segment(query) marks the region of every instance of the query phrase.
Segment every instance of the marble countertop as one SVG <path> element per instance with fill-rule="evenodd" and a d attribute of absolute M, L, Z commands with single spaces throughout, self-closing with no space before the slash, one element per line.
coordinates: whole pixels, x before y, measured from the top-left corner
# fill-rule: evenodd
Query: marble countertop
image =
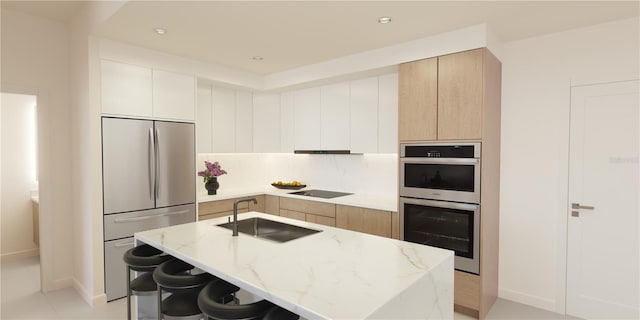
<path fill-rule="evenodd" d="M 452 251 L 381 237 L 255 212 L 239 214 L 239 220 L 255 217 L 259 217 L 323 231 L 284 243 L 279 243 L 254 237 L 240 233 L 239 237 L 231 237 L 231 230 L 216 226 L 227 221 L 227 217 L 202 221 L 135 233 L 136 240 L 149 244 L 218 277 L 294 312 L 307 319 L 453 319 L 453 255 Z"/>
<path fill-rule="evenodd" d="M 263 194 L 284 197 L 343 205 L 361 207 L 372 209 L 397 212 L 398 210 L 398 199 L 395 194 L 389 197 L 368 195 L 355 193 L 351 195 L 343 196 L 330 199 L 326 199 L 313 197 L 288 194 L 291 192 L 314 189 L 325 189 L 323 188 L 315 188 L 309 186 L 303 189 L 298 190 L 280 189 L 270 186 L 266 187 L 260 187 L 236 189 L 222 189 L 218 190 L 217 195 L 198 194 L 198 202 L 204 202 L 222 200 L 241 197 L 253 196 Z M 341 190 L 331 190 L 334 191 L 343 191 Z"/>

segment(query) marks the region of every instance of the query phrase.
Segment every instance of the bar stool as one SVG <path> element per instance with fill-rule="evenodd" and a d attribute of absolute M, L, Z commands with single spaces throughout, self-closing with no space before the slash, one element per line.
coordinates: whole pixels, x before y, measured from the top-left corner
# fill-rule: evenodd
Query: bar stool
<path fill-rule="evenodd" d="M 197 302 L 197 297 L 200 289 L 212 280 L 217 278 L 208 273 L 192 274 L 193 266 L 176 258 L 162 263 L 153 271 L 153 278 L 157 284 L 158 296 L 158 319 L 167 319 L 198 320 L 202 318 L 202 313 L 198 307 Z M 162 297 L 163 291 L 172 293 L 171 295 L 164 299 Z"/>
<path fill-rule="evenodd" d="M 299 319 L 299 316 L 289 312 L 265 300 L 243 305 L 223 304 L 217 301 L 222 297 L 224 297 L 227 290 L 227 286 L 234 286 L 225 282 L 212 282 L 204 287 L 200 292 L 198 296 L 198 305 L 200 309 L 209 319 L 218 320 L 256 320 L 263 319 L 266 315 L 270 314 L 271 319 L 286 320 L 292 320 Z"/>
<path fill-rule="evenodd" d="M 145 295 L 153 295 L 157 290 L 157 285 L 153 279 L 152 273 L 158 265 L 170 259 L 171 255 L 164 255 L 163 252 L 149 245 L 145 244 L 130 249 L 124 254 L 123 259 L 127 267 L 127 319 L 131 320 L 131 294 L 140 296 Z M 131 271 L 142 272 L 132 282 L 131 278 Z"/>

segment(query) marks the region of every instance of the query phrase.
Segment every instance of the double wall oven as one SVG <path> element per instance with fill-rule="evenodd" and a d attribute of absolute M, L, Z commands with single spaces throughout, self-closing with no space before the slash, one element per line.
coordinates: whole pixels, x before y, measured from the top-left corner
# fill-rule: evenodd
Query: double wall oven
<path fill-rule="evenodd" d="M 415 144 L 401 144 L 400 157 L 400 236 L 402 240 L 448 249 L 455 252 L 455 269 L 479 275 L 480 203 L 480 183 L 481 147 L 480 143 L 417 143 Z"/>

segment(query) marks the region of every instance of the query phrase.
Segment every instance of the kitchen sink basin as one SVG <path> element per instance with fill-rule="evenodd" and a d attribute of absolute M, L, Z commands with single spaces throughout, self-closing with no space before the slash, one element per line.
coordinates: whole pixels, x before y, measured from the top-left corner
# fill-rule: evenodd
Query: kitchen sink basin
<path fill-rule="evenodd" d="M 321 230 L 310 229 L 289 224 L 261 218 L 256 217 L 237 221 L 238 228 L 238 232 L 256 237 L 270 240 L 282 243 L 316 233 L 321 232 Z M 220 224 L 218 226 L 232 230 L 233 228 L 233 222 L 226 223 Z"/>

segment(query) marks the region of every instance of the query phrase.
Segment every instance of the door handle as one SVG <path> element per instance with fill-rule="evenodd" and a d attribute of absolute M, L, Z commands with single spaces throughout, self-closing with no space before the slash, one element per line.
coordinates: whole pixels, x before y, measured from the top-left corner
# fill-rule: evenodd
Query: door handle
<path fill-rule="evenodd" d="M 594 210 L 596 208 L 593 206 L 582 206 L 578 203 L 572 203 L 572 204 L 571 208 L 574 209 Z"/>

